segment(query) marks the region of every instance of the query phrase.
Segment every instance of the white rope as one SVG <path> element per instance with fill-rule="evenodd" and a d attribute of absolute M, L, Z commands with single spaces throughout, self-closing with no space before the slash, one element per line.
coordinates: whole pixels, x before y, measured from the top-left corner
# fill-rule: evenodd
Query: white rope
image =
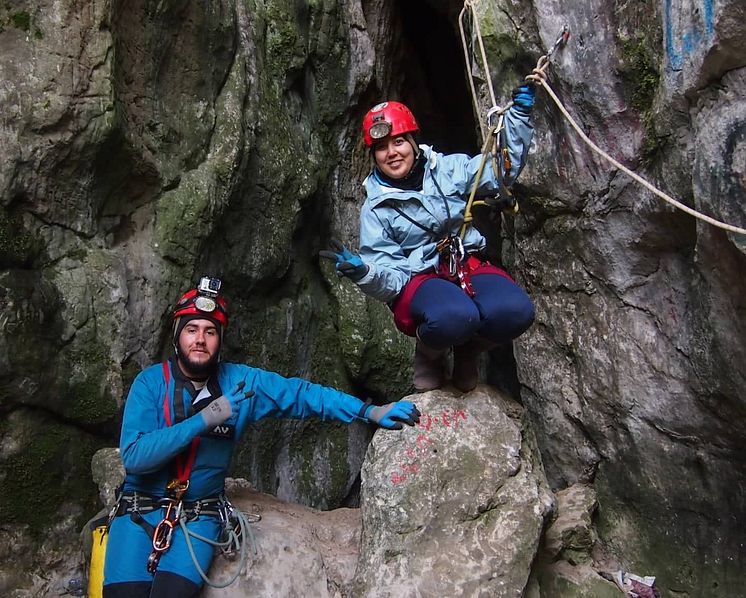
<path fill-rule="evenodd" d="M 593 151 L 656 195 L 673 206 L 692 216 L 719 228 L 738 234 L 746 235 L 746 229 L 725 223 L 702 213 L 689 207 L 660 190 L 645 179 L 620 163 L 599 147 L 589 138 L 572 117 L 546 81 L 546 72 L 551 54 L 560 46 L 560 41 L 563 36 L 569 36 L 569 31 L 565 29 L 547 55 L 540 57 L 536 67 L 526 79 L 542 86 L 580 137 Z M 488 86 L 493 107 L 497 107 L 493 86 L 477 16 L 473 8 L 480 0 L 465 0 L 463 8 L 459 16 L 459 25 L 467 70 L 470 71 L 470 60 L 463 23 L 463 18 L 467 10 L 471 10 L 482 61 L 482 66 Z M 469 71 L 468 77 L 472 93 L 472 100 L 478 118 L 481 112 L 474 83 Z M 480 130 L 484 141 L 485 129 L 480 119 Z M 505 111 L 512 104 L 508 103 L 501 111 Z"/>
<path fill-rule="evenodd" d="M 670 204 L 692 216 L 719 228 L 738 234 L 746 235 L 746 229 L 728 224 L 706 215 L 689 207 L 660 190 L 645 179 L 620 163 L 599 147 L 589 138 L 572 117 L 546 81 L 542 78 L 529 75 L 529 79 L 542 85 L 557 106 L 576 132 L 587 145 L 595 152 L 617 168 L 622 171 L 650 191 Z"/>

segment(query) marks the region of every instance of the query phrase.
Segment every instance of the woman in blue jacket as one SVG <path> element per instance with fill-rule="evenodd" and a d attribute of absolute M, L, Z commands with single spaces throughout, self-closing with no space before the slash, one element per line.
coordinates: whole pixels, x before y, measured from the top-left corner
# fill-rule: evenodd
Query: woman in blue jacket
<path fill-rule="evenodd" d="M 444 356 L 450 347 L 454 348 L 453 385 L 465 392 L 477 385 L 479 353 L 500 343 L 508 342 L 522 334 L 534 321 L 534 308 L 530 299 L 505 271 L 489 263 L 484 256 L 487 241 L 474 227 L 469 227 L 462 239 L 458 234 L 463 223 L 466 204 L 483 158 L 458 154 L 444 155 L 425 145 L 417 145 L 414 136 L 420 131 L 415 117 L 403 103 L 389 101 L 374 106 L 363 119 L 363 138 L 372 155 L 374 167 L 364 183 L 367 196 L 360 215 L 360 253 L 355 255 L 337 241 L 332 241 L 333 251 L 322 251 L 321 256 L 335 260 L 338 274 L 349 277 L 367 294 L 388 304 L 392 310 L 397 327 L 406 334 L 417 337 L 414 365 L 414 387 L 421 391 L 440 387 L 444 379 Z M 534 95 L 533 87 L 526 85 L 515 91 L 513 104 L 504 117 L 504 137 L 509 158 L 502 185 L 510 187 L 523 167 L 533 134 L 530 118 Z M 496 174 L 490 166 L 484 169 L 478 184 L 478 195 L 494 194 L 501 188 Z"/>
<path fill-rule="evenodd" d="M 120 449 L 126 475 L 116 512 L 110 526 L 105 562 L 103 597 L 108 598 L 136 597 L 197 596 L 203 581 L 194 561 L 206 572 L 213 558 L 214 546 L 197 537 L 217 540 L 221 533 L 221 508 L 225 516 L 224 484 L 232 454 L 247 425 L 266 417 L 334 419 L 348 423 L 358 419 L 396 430 L 417 422 L 420 414 L 412 402 L 400 401 L 377 407 L 339 391 L 245 365 L 219 362 L 223 333 L 228 323 L 227 304 L 219 294 L 220 281 L 203 277 L 199 287 L 182 295 L 173 313 L 174 358 L 147 368 L 136 377 L 126 401 L 121 434 Z M 183 519 L 189 529 L 194 558 L 191 554 L 178 519 Z"/>

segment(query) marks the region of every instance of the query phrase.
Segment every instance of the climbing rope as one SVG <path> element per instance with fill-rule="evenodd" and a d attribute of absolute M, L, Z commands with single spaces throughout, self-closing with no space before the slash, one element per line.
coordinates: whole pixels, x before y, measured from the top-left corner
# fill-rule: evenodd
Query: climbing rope
<path fill-rule="evenodd" d="M 583 141 L 598 155 L 666 202 L 692 216 L 719 228 L 738 234 L 746 235 L 746 229 L 725 223 L 691 208 L 662 191 L 642 177 L 620 163 L 599 147 L 590 139 L 571 116 L 546 80 L 546 71 L 549 65 L 549 60 L 554 51 L 566 43 L 569 36 L 569 31 L 566 26 L 548 53 L 540 57 L 536 66 L 526 80 L 542 86 L 567 120 Z M 471 11 L 475 32 L 480 50 L 483 72 L 487 82 L 493 107 L 489 113 L 504 114 L 512 104 L 512 101 L 502 108 L 497 106 L 478 19 L 473 9 L 480 0 L 465 0 L 463 8 L 459 16 L 459 26 L 464 51 L 466 68 L 471 64 L 463 21 L 467 11 Z M 482 114 L 472 76 L 468 77 L 472 93 L 472 100 L 477 114 Z M 484 139 L 486 134 L 480 120 L 480 131 Z M 489 144 L 485 142 L 484 152 Z M 479 171 L 480 177 L 484 166 Z"/>
<path fill-rule="evenodd" d="M 620 163 L 599 147 L 587 136 L 568 112 L 553 90 L 545 80 L 539 78 L 535 80 L 544 88 L 573 128 L 585 143 L 596 153 L 620 170 L 642 185 L 647 189 L 670 204 L 690 215 L 719 228 L 738 234 L 746 235 L 746 229 L 725 223 L 700 212 L 689 207 L 657 188 L 645 179 Z M 526 78 L 534 80 L 532 74 Z"/>
<path fill-rule="evenodd" d="M 482 68 L 488 87 L 492 107 L 497 105 L 496 98 L 491 78 L 479 22 L 473 7 L 478 4 L 479 0 L 464 0 L 464 6 L 459 15 L 459 27 L 464 53 L 466 69 L 471 64 L 466 37 L 464 22 L 464 18 L 467 13 L 467 8 L 471 13 L 477 39 L 479 46 L 482 63 Z M 472 95 L 472 101 L 477 117 L 482 113 L 480 108 L 476 90 L 472 76 L 469 74 L 468 78 Z M 480 130 L 483 140 L 487 139 L 484 126 L 479 118 Z"/>
<path fill-rule="evenodd" d="M 238 532 L 233 528 L 229 529 L 227 538 L 224 542 L 215 541 L 189 530 L 187 523 L 184 518 L 180 518 L 179 523 L 184 535 L 189 553 L 200 576 L 207 585 L 216 588 L 226 588 L 236 580 L 247 563 L 248 557 L 248 551 L 246 545 L 246 537 L 250 538 L 252 545 L 253 553 L 257 554 L 256 542 L 250 526 L 250 521 L 247 515 L 238 509 L 233 509 L 232 513 L 238 524 Z M 227 554 L 233 554 L 237 549 L 239 553 L 239 560 L 237 569 L 234 575 L 224 582 L 217 582 L 210 579 L 201 567 L 192 545 L 192 537 L 220 549 Z"/>

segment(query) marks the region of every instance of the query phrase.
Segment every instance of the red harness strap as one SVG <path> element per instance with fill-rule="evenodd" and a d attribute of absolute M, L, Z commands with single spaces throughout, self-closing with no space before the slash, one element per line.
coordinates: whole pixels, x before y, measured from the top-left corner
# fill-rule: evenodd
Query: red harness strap
<path fill-rule="evenodd" d="M 198 436 L 191 441 L 188 451 L 177 455 L 176 460 L 176 478 L 183 484 L 188 483 L 192 468 L 196 459 L 197 449 L 200 443 L 200 437 Z M 168 362 L 164 361 L 162 364 L 165 383 L 166 387 L 163 404 L 164 416 L 167 426 L 171 426 L 172 422 L 168 389 L 170 381 L 170 374 Z M 183 397 L 174 397 L 174 400 L 183 400 Z"/>
<path fill-rule="evenodd" d="M 197 436 L 191 442 L 188 450 L 181 453 L 175 457 L 176 477 L 167 484 L 166 495 L 162 501 L 165 511 L 164 517 L 154 529 L 152 540 L 152 551 L 148 559 L 146 568 L 153 575 L 156 571 L 161 557 L 170 547 L 174 531 L 182 514 L 182 497 L 188 488 L 190 475 L 196 456 L 201 437 Z M 168 427 L 172 426 L 172 421 L 168 387 L 170 382 L 170 374 L 168 361 L 162 363 L 164 379 L 166 387 L 163 406 L 165 420 Z M 177 396 L 175 391 L 174 401 L 183 400 L 183 396 Z"/>

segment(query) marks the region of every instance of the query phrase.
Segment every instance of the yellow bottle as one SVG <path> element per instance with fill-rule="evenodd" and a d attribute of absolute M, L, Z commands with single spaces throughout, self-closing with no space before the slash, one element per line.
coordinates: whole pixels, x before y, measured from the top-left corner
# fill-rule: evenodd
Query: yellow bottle
<path fill-rule="evenodd" d="M 104 566 L 106 549 L 108 537 L 108 529 L 106 524 L 93 527 L 92 534 L 92 545 L 88 584 L 88 598 L 102 598 L 104 574 Z"/>

